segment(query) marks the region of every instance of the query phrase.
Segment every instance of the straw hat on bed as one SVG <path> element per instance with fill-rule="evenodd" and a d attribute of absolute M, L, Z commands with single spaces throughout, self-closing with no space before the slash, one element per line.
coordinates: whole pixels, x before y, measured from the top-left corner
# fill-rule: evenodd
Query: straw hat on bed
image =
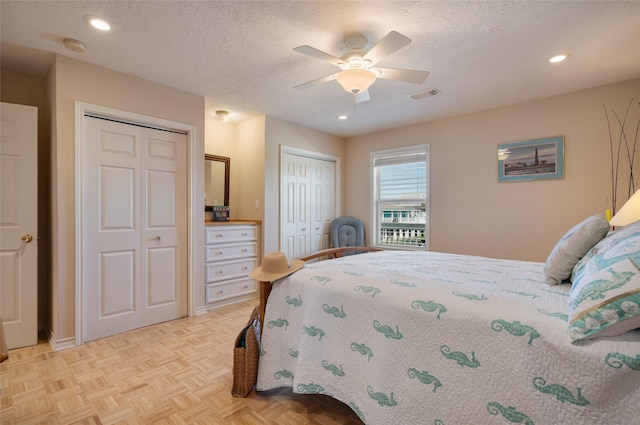
<path fill-rule="evenodd" d="M 287 256 L 284 252 L 273 252 L 263 256 L 262 265 L 253 270 L 248 276 L 259 281 L 272 282 L 291 274 L 304 266 L 304 261 L 295 259 L 289 260 Z"/>

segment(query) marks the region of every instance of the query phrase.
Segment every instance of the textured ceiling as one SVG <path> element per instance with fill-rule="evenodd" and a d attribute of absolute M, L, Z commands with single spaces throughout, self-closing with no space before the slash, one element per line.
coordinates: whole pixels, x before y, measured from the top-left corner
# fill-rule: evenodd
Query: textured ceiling
<path fill-rule="evenodd" d="M 45 73 L 54 52 L 207 97 L 207 109 L 229 109 L 232 116 L 269 115 L 310 128 L 345 137 L 495 107 L 640 77 L 640 2 L 562 1 L 386 1 L 382 2 L 270 1 L 1 1 L 2 67 Z M 367 36 L 371 46 L 393 29 L 410 38 L 413 42 L 382 61 L 379 66 L 431 71 L 423 85 L 378 79 L 370 89 L 371 100 L 354 106 L 352 97 L 334 81 L 303 91 L 292 89 L 296 85 L 334 73 L 336 66 L 292 51 L 295 46 L 307 44 L 338 57 L 344 52 L 344 36 L 357 32 Z M 85 15 L 99 15 L 112 23 L 112 32 L 100 33 L 82 21 Z M 87 44 L 86 53 L 75 53 L 63 47 L 62 38 L 75 38 Z M 405 95 L 435 86 L 442 94 L 414 101 Z M 571 58 L 563 64 L 548 65 L 547 58 L 558 52 L 571 52 Z M 337 114 L 349 114 L 347 121 L 337 121 Z"/>

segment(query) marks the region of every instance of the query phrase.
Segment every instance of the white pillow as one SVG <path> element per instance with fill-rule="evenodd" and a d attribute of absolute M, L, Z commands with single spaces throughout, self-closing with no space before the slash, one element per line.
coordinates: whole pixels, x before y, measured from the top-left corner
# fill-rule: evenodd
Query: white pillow
<path fill-rule="evenodd" d="M 546 261 L 544 268 L 546 282 L 551 285 L 555 285 L 560 284 L 571 276 L 572 270 L 579 260 L 597 243 L 605 237 L 610 229 L 610 226 L 603 213 L 591 216 L 573 227 L 557 242 Z"/>
<path fill-rule="evenodd" d="M 612 233 L 591 249 L 575 267 L 572 277 L 573 282 L 569 300 L 569 333 L 573 341 L 599 336 L 615 336 L 640 327 L 640 220 Z"/>

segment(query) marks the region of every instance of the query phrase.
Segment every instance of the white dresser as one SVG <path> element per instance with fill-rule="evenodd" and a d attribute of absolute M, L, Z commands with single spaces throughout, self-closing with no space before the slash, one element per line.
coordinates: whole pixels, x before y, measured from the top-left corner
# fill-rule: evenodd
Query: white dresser
<path fill-rule="evenodd" d="M 257 295 L 257 282 L 247 276 L 259 263 L 260 256 L 259 231 L 259 224 L 252 222 L 242 222 L 222 223 L 208 222 L 205 226 L 205 310 L 242 301 L 249 299 Z"/>

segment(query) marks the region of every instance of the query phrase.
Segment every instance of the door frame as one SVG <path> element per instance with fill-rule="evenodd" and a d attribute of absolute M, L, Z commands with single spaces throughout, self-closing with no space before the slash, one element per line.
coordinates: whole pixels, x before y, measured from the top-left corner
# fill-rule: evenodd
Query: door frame
<path fill-rule="evenodd" d="M 278 241 L 279 250 L 284 250 L 282 222 L 283 218 L 283 195 L 282 191 L 283 181 L 283 177 L 284 155 L 287 154 L 321 160 L 335 162 L 336 171 L 335 180 L 335 216 L 339 217 L 342 211 L 341 206 L 341 157 L 315 151 L 311 151 L 287 145 L 281 144 L 280 147 L 278 175 L 279 206 L 278 225 L 279 234 Z"/>
<path fill-rule="evenodd" d="M 125 122 L 186 132 L 187 150 L 187 244 L 187 309 L 189 317 L 195 315 L 196 298 L 197 256 L 198 251 L 197 247 L 198 239 L 195 233 L 203 226 L 198 226 L 198 207 L 204 202 L 198 202 L 202 197 L 196 197 L 198 166 L 203 161 L 196 146 L 196 127 L 192 125 L 134 113 L 84 102 L 76 101 L 75 106 L 75 253 L 75 347 L 84 344 L 83 329 L 83 238 L 82 207 L 83 201 L 82 184 L 84 119 L 86 113 L 91 113 Z M 200 221 L 205 222 L 201 216 Z M 57 347 L 61 349 L 70 347 Z"/>

